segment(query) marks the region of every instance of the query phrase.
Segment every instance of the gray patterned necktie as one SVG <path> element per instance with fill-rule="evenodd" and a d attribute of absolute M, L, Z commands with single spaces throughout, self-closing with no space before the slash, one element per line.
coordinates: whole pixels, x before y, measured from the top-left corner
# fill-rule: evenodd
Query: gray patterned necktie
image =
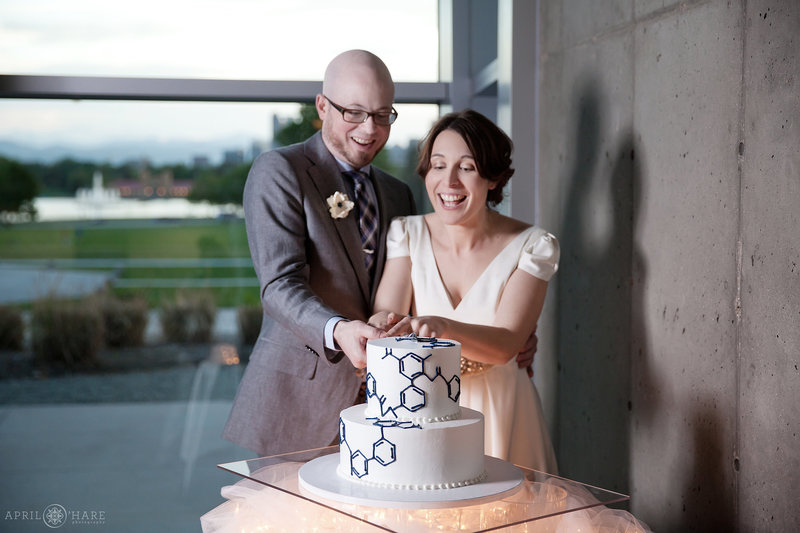
<path fill-rule="evenodd" d="M 367 270 L 371 273 L 375 258 L 377 239 L 377 230 L 378 222 L 376 208 L 370 196 L 367 192 L 366 176 L 361 172 L 357 171 L 347 171 L 344 174 L 352 179 L 354 187 L 356 211 L 364 256 L 364 260 Z"/>

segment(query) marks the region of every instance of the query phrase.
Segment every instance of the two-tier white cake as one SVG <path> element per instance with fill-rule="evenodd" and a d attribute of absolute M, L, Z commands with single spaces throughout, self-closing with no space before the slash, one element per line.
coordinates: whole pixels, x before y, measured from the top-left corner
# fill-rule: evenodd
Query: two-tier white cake
<path fill-rule="evenodd" d="M 420 490 L 456 488 L 480 482 L 486 475 L 484 463 L 484 421 L 482 413 L 459 406 L 460 386 L 460 343 L 450 340 L 409 336 L 369 341 L 367 345 L 367 402 L 341 411 L 339 426 L 339 440 L 340 448 L 338 474 L 351 481 L 387 488 Z"/>

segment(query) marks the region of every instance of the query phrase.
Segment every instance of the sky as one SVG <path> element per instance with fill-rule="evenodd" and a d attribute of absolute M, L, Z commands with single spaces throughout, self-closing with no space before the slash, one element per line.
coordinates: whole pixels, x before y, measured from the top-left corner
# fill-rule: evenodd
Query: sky
<path fill-rule="evenodd" d="M 373 51 L 386 62 L 396 81 L 436 81 L 438 77 L 437 0 L 367 1 L 299 0 L 140 0 L 136 2 L 113 2 L 93 0 L 0 0 L 0 74 L 25 74 L 244 79 L 320 80 L 328 62 L 341 51 L 357 47 Z M 272 115 L 292 116 L 298 111 L 295 104 L 156 102 L 131 102 L 0 99 L 0 139 L 41 146 L 55 143 L 89 145 L 114 140 L 181 140 L 246 139 L 266 141 L 272 132 Z M 389 144 L 404 144 L 424 133 L 439 111 L 433 106 L 398 106 L 400 117 L 393 129 Z"/>

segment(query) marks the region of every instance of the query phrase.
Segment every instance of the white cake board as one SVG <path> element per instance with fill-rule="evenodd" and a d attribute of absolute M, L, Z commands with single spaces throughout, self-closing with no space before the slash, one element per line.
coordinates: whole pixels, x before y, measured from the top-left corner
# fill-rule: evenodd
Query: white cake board
<path fill-rule="evenodd" d="M 300 488 L 318 496 L 345 503 L 377 507 L 426 509 L 468 506 L 497 500 L 512 494 L 520 487 L 524 479 L 522 471 L 511 463 L 489 456 L 485 456 L 485 465 L 488 477 L 482 482 L 467 486 L 448 489 L 418 490 L 404 490 L 371 486 L 354 481 L 350 481 L 338 475 L 339 455 L 335 453 L 309 461 L 300 468 L 298 474 Z"/>

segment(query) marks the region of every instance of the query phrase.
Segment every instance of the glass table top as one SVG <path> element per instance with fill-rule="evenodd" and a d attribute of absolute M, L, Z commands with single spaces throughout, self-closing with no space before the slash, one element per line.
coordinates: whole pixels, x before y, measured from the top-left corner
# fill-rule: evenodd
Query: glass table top
<path fill-rule="evenodd" d="M 519 532 L 555 532 L 566 515 L 588 509 L 627 501 L 630 496 L 526 468 L 519 468 L 525 478 L 517 490 L 498 495 L 498 499 L 485 500 L 469 505 L 453 502 L 453 506 L 446 505 L 436 508 L 413 509 L 382 506 L 381 502 L 356 503 L 336 498 L 324 497 L 313 491 L 307 490 L 299 480 L 298 473 L 305 464 L 313 460 L 330 461 L 322 458 L 339 452 L 338 445 L 324 448 L 222 464 L 218 467 L 246 479 L 239 483 L 248 483 L 257 490 L 262 502 L 269 504 L 274 523 L 259 525 L 258 531 L 344 531 L 348 533 L 382 531 L 413 532 L 438 531 L 468 532 L 488 531 Z"/>

